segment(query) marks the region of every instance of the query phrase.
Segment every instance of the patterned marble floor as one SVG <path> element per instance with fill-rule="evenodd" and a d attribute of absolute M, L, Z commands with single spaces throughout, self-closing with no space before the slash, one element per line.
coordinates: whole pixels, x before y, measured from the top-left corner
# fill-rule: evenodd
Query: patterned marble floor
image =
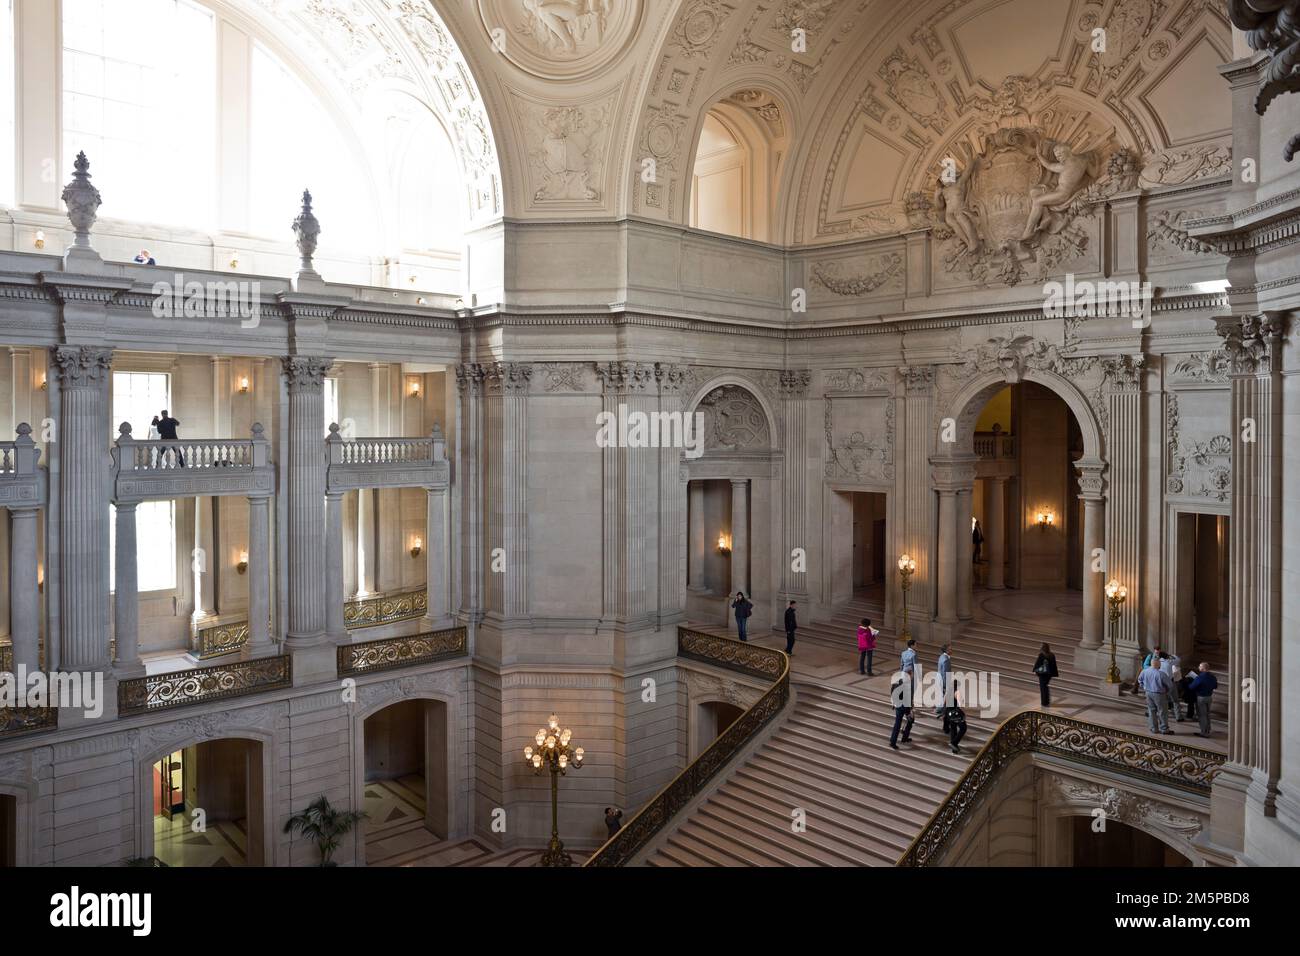
<path fill-rule="evenodd" d="M 210 822 L 204 832 L 196 833 L 191 830 L 192 816 L 188 813 L 168 819 L 161 815 L 154 816 L 155 855 L 170 867 L 209 867 L 246 866 L 247 820 Z"/>

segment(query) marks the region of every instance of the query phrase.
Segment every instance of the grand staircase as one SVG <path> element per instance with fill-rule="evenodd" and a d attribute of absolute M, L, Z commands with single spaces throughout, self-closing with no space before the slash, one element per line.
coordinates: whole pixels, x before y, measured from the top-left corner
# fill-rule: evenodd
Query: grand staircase
<path fill-rule="evenodd" d="M 892 866 L 945 797 L 994 727 L 973 717 L 960 755 L 952 755 L 939 721 L 918 709 L 912 742 L 895 751 L 887 745 L 893 718 L 888 701 L 811 683 L 796 683 L 792 711 L 779 729 L 644 860 L 650 866 Z M 795 810 L 803 810 L 806 829 L 800 833 L 795 829 Z"/>

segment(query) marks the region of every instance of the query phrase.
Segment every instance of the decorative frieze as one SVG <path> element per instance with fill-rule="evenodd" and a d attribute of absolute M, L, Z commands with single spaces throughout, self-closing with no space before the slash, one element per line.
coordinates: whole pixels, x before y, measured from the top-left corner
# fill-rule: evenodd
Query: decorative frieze
<path fill-rule="evenodd" d="M 484 385 L 488 394 L 501 394 L 508 393 L 523 394 L 529 391 L 534 367 L 529 363 L 509 362 L 494 362 L 484 368 Z"/>
<path fill-rule="evenodd" d="M 1230 364 L 1226 350 L 1214 350 L 1206 352 L 1195 353 L 1176 362 L 1173 369 L 1173 377 L 1181 381 L 1211 384 L 1227 384 L 1230 370 Z"/>
<path fill-rule="evenodd" d="M 596 374 L 605 393 L 624 393 L 645 392 L 655 383 L 657 366 L 645 363 L 620 361 L 596 364 Z"/>
<path fill-rule="evenodd" d="M 587 366 L 575 363 L 547 363 L 540 367 L 546 372 L 545 392 L 552 393 L 561 391 L 584 392 L 589 388 L 587 374 Z M 458 367 L 458 381 L 460 376 L 460 371 Z"/>
<path fill-rule="evenodd" d="M 838 369 L 828 370 L 823 373 L 823 388 L 829 392 L 874 392 L 891 390 L 895 377 L 894 369 L 865 369 Z"/>

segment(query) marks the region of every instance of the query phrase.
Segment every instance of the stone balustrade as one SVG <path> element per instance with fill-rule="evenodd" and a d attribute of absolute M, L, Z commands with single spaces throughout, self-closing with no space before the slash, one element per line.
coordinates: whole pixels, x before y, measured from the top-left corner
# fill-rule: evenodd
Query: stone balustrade
<path fill-rule="evenodd" d="M 137 440 L 133 437 L 128 422 L 119 426 L 119 437 L 111 452 L 115 502 L 136 502 L 177 497 L 270 494 L 274 489 L 274 471 L 270 459 L 270 443 L 261 424 L 253 424 L 250 439 Z"/>
<path fill-rule="evenodd" d="M 446 442 L 440 427 L 435 425 L 428 438 L 401 438 L 367 437 L 345 440 L 337 424 L 331 424 L 326 443 L 328 468 L 327 491 L 335 493 L 364 488 L 385 488 L 408 487 L 446 488 L 449 480 L 449 464 L 446 457 Z"/>

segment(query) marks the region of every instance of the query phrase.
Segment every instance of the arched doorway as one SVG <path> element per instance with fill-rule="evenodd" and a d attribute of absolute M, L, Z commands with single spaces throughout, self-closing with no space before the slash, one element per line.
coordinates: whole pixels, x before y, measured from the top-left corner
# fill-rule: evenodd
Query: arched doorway
<path fill-rule="evenodd" d="M 363 774 L 363 808 L 368 816 L 364 822 L 365 860 L 368 865 L 393 865 L 410 855 L 417 855 L 450 834 L 450 814 L 447 729 L 447 705 L 440 700 L 408 699 L 388 705 L 364 718 L 362 728 Z"/>
<path fill-rule="evenodd" d="M 1144 831 L 1119 821 L 1107 820 L 1103 830 L 1096 830 L 1094 817 L 1070 816 L 1060 823 L 1070 829 L 1071 856 L 1067 865 L 1078 868 L 1124 868 L 1137 867 L 1146 868 L 1191 867 L 1195 863 L 1167 843 Z"/>
<path fill-rule="evenodd" d="M 149 765 L 152 827 L 152 854 L 169 866 L 199 867 L 256 866 L 265 865 L 265 772 L 262 742 L 243 738 L 222 738 L 186 745 L 161 755 Z"/>

